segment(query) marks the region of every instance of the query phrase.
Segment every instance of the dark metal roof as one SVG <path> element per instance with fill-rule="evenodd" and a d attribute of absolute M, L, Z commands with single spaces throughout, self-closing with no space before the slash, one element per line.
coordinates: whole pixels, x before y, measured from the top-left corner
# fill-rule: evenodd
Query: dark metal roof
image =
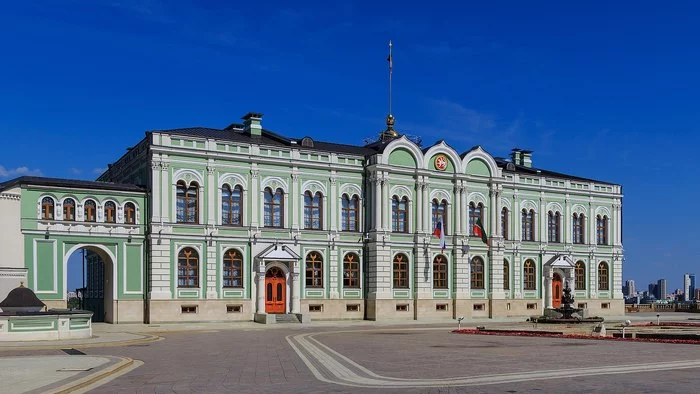
<path fill-rule="evenodd" d="M 511 172 L 537 176 L 542 176 L 559 178 L 587 182 L 592 182 L 610 185 L 617 185 L 613 183 L 575 176 L 542 169 L 517 165 L 501 158 L 495 158 L 497 165 L 505 172 Z M 505 167 L 509 164 L 513 164 L 515 171 L 509 170 Z"/>
<path fill-rule="evenodd" d="M 35 294 L 31 289 L 25 287 L 21 284 L 20 286 L 10 291 L 6 298 L 0 303 L 0 308 L 24 308 L 43 307 L 45 305 Z"/>
<path fill-rule="evenodd" d="M 104 190 L 110 190 L 136 192 L 146 192 L 146 187 L 132 184 L 120 184 L 108 182 L 77 180 L 41 177 L 23 176 L 5 182 L 0 184 L 0 192 L 16 186 L 30 185 L 58 187 L 77 188 Z"/>

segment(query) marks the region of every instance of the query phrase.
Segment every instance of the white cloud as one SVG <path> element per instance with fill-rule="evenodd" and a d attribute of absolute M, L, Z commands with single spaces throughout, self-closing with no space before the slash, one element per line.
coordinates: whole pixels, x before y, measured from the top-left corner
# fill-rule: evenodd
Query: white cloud
<path fill-rule="evenodd" d="M 21 176 L 42 176 L 43 174 L 41 170 L 37 169 L 29 169 L 28 167 L 24 166 L 19 167 L 12 169 L 5 168 L 4 166 L 0 165 L 0 178 L 9 178 Z"/>
<path fill-rule="evenodd" d="M 82 172 L 82 170 L 77 168 L 70 168 L 70 171 L 72 175 L 80 175 Z"/>
<path fill-rule="evenodd" d="M 101 174 L 106 171 L 106 168 L 94 168 L 92 172 L 94 173 L 92 174 L 99 174 L 97 175 Z"/>

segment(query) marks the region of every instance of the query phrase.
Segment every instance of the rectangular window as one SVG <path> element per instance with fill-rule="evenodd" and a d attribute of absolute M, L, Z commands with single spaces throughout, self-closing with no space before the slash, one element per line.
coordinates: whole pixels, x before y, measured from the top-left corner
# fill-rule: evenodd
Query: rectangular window
<path fill-rule="evenodd" d="M 409 309 L 409 305 L 407 304 L 397 304 L 396 307 L 396 311 L 401 312 L 407 312 Z"/>
<path fill-rule="evenodd" d="M 485 309 L 485 305 L 483 304 L 474 304 L 473 306 L 473 310 L 476 311 L 483 311 Z"/>
<path fill-rule="evenodd" d="M 586 309 L 587 307 L 587 303 L 578 303 L 577 306 L 577 308 L 582 309 Z"/>
<path fill-rule="evenodd" d="M 227 313 L 241 313 L 242 311 L 242 305 L 227 305 Z"/>
<path fill-rule="evenodd" d="M 360 310 L 360 304 L 349 304 L 347 305 L 346 306 L 346 311 L 349 312 L 359 312 Z"/>
<path fill-rule="evenodd" d="M 537 304 L 535 303 L 528 303 L 527 305 L 527 309 L 530 310 L 536 310 L 537 308 Z"/>
<path fill-rule="evenodd" d="M 197 306 L 195 305 L 182 305 L 181 308 L 181 313 L 186 314 L 197 313 Z"/>
<path fill-rule="evenodd" d="M 323 304 L 309 304 L 309 312 L 323 312 Z"/>
<path fill-rule="evenodd" d="M 602 309 L 610 309 L 610 303 L 602 303 L 601 306 Z"/>
<path fill-rule="evenodd" d="M 448 304 L 436 304 L 436 311 L 448 311 Z"/>

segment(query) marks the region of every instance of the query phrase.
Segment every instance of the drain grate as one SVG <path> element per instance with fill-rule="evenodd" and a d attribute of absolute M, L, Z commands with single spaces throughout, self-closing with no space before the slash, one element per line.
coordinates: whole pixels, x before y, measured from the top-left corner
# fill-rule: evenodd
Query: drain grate
<path fill-rule="evenodd" d="M 69 355 L 86 355 L 83 352 L 74 348 L 65 348 L 60 350 Z"/>

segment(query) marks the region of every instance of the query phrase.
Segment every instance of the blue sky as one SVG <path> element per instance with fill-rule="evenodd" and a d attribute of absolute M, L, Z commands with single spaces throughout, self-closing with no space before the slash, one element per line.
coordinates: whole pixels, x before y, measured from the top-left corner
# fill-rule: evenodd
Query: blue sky
<path fill-rule="evenodd" d="M 472 2 L 447 6 L 408 5 L 404 3 L 354 2 L 332 3 L 193 1 L 66 0 L 4 3 L 0 15 L 0 135 L 12 138 L 0 158 L 0 180 L 26 174 L 90 179 L 142 138 L 146 130 L 194 126 L 224 127 L 249 111 L 264 112 L 263 126 L 286 135 L 357 144 L 381 131 L 387 110 L 387 40 L 394 42 L 394 112 L 400 132 L 421 136 L 427 145 L 444 138 L 460 152 L 479 144 L 496 156 L 506 156 L 512 147 L 533 149 L 534 166 L 623 184 L 624 243 L 626 256 L 624 279 L 636 279 L 638 289 L 663 276 L 669 281 L 669 290 L 681 287 L 682 273 L 695 271 L 699 254 L 695 245 L 700 233 L 693 220 L 691 199 L 700 192 L 697 147 L 700 142 L 699 71 L 700 6 L 691 2 L 594 2 L 583 4 L 508 2 Z"/>

